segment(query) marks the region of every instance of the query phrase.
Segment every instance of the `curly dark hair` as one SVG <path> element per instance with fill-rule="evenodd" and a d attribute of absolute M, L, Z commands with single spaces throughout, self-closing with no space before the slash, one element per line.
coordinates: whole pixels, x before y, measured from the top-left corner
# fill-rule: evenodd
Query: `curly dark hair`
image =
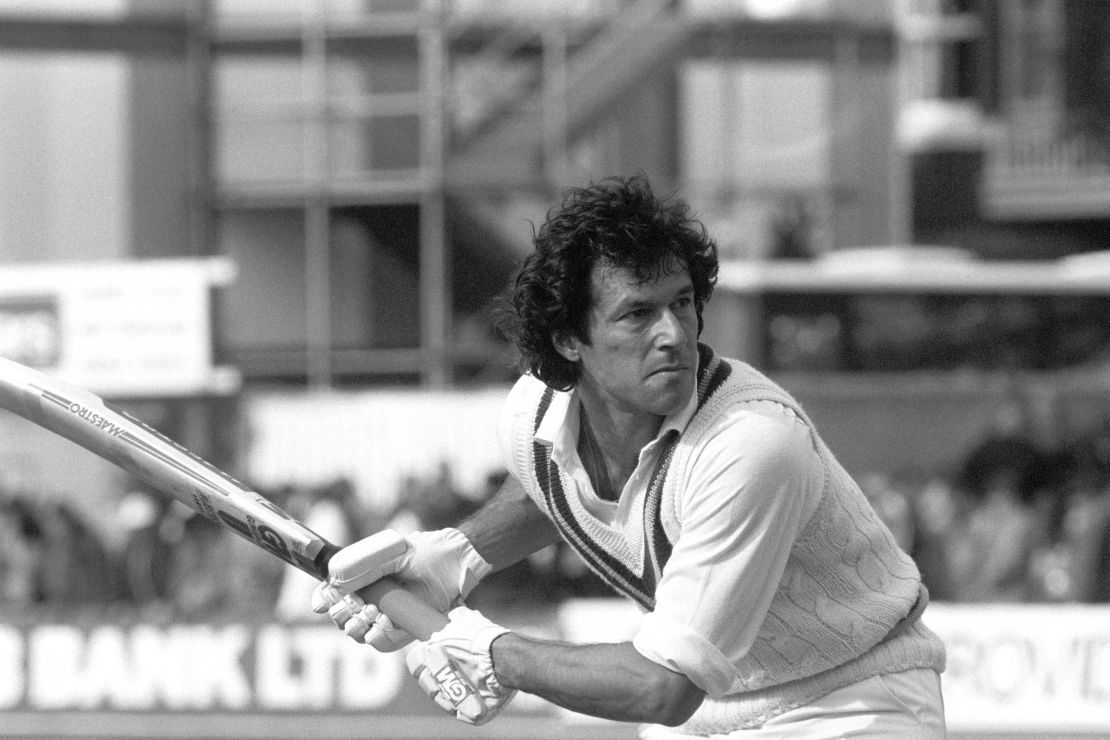
<path fill-rule="evenodd" d="M 657 278 L 673 258 L 688 268 L 693 285 L 699 335 L 703 326 L 702 311 L 715 286 L 718 268 L 717 247 L 702 223 L 694 218 L 684 199 L 656 197 L 647 178 L 641 174 L 628 177 L 612 176 L 587 186 L 566 190 L 559 206 L 550 210 L 534 239 L 535 249 L 524 262 L 507 301 L 497 319 L 498 328 L 518 347 L 521 371 L 529 372 L 556 390 L 570 390 L 579 380 L 579 366 L 557 353 L 552 337 L 575 337 L 589 344 L 588 315 L 591 304 L 591 274 L 599 260 L 629 272 L 645 283 Z"/>

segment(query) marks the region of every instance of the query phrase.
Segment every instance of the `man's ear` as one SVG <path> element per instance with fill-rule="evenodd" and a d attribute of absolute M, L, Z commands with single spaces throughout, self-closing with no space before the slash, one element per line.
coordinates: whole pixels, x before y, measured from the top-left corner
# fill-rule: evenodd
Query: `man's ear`
<path fill-rule="evenodd" d="M 580 359 L 580 353 L 581 341 L 576 337 L 572 335 L 565 335 L 557 333 L 552 333 L 552 343 L 557 352 L 565 359 L 571 362 L 578 362 Z"/>

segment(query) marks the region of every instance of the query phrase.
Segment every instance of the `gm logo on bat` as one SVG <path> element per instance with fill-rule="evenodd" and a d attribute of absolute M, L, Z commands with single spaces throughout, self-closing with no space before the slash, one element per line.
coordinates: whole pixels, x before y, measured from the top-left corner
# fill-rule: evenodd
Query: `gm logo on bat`
<path fill-rule="evenodd" d="M 434 674 L 436 680 L 442 692 L 455 707 L 459 706 L 467 697 L 473 693 L 473 689 L 466 683 L 450 665 L 446 665 Z"/>
<path fill-rule="evenodd" d="M 292 563 L 294 562 L 290 554 L 289 549 L 282 537 L 273 529 L 265 525 L 257 525 L 257 532 L 258 536 L 257 540 L 262 547 L 286 561 Z"/>

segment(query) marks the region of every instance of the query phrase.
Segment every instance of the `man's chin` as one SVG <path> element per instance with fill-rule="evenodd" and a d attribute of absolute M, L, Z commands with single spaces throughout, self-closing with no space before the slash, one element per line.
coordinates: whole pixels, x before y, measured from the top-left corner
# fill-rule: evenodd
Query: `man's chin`
<path fill-rule="evenodd" d="M 647 386 L 651 393 L 651 402 L 655 409 L 655 413 L 665 416 L 681 411 L 688 403 L 694 387 L 693 379 L 687 371 L 677 372 L 657 373 L 650 377 Z"/>

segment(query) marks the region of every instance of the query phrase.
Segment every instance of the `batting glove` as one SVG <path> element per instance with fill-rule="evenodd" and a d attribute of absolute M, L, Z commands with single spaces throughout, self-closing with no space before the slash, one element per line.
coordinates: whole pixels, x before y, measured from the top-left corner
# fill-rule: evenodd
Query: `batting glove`
<path fill-rule="evenodd" d="M 502 686 L 495 673 L 490 650 L 492 642 L 498 637 L 509 632 L 507 628 L 494 624 L 479 613 L 464 607 L 457 607 L 449 613 L 449 623 L 425 642 L 416 644 L 406 655 L 406 663 L 410 672 L 417 680 L 424 692 L 446 711 L 467 724 L 480 725 L 492 720 L 510 702 L 517 692 Z"/>
<path fill-rule="evenodd" d="M 340 550 L 329 562 L 329 579 L 314 590 L 311 607 L 315 613 L 328 613 L 333 622 L 353 639 L 384 652 L 395 651 L 414 640 L 408 633 L 395 627 L 376 605 L 366 603 L 354 592 L 387 576 L 393 576 L 409 591 L 442 614 L 461 603 L 485 575 L 492 571 L 492 566 L 483 559 L 463 533 L 453 527 L 429 532 L 415 532 L 405 536 L 393 530 L 384 530 Z"/>

